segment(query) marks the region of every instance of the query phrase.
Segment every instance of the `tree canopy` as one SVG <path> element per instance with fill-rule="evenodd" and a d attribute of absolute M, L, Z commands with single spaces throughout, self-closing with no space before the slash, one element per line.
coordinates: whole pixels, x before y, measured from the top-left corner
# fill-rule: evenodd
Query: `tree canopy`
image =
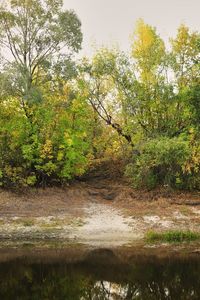
<path fill-rule="evenodd" d="M 29 101 L 34 96 L 33 89 L 38 87 L 40 83 L 44 83 L 52 79 L 55 72 L 62 73 L 69 62 L 72 54 L 80 50 L 82 40 L 81 25 L 80 21 L 74 11 L 62 10 L 62 0 L 51 0 L 47 1 L 35 0 L 10 0 L 10 8 L 1 7 L 0 12 L 0 43 L 3 56 L 2 66 L 9 74 L 6 79 L 12 87 L 14 92 L 30 98 Z"/>
<path fill-rule="evenodd" d="M 104 162 L 120 160 L 124 171 L 135 187 L 144 187 L 153 188 L 159 185 L 179 188 L 200 189 L 199 123 L 200 115 L 200 33 L 191 31 L 184 23 L 178 28 L 176 37 L 170 40 L 170 47 L 167 47 L 155 28 L 141 20 L 137 22 L 131 41 L 130 52 L 126 53 L 119 49 L 102 47 L 97 50 L 92 58 L 74 59 L 74 54 L 80 50 L 82 41 L 81 22 L 74 11 L 63 10 L 61 0 L 31 0 L 17 1 L 11 0 L 9 6 L 2 6 L 0 10 L 0 43 L 1 47 L 0 94 L 0 184 L 4 186 L 27 186 L 31 185 L 62 184 L 80 176 Z"/>

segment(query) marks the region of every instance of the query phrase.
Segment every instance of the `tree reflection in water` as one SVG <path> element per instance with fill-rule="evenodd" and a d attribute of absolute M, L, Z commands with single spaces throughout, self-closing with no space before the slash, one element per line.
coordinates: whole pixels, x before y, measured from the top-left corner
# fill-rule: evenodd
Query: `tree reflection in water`
<path fill-rule="evenodd" d="M 18 259 L 2 263 L 0 263 L 0 299 L 5 300 L 26 300 L 30 299 L 37 300 L 91 300 L 142 299 L 146 300 L 171 299 L 175 300 L 188 299 L 200 299 L 200 258 L 196 257 L 189 257 L 184 259 L 178 258 L 171 258 L 159 259 L 155 257 L 133 257 L 124 263 L 109 250 L 102 250 L 99 252 L 93 252 L 84 259 L 78 262 L 70 263 L 62 260 L 55 263 L 38 263 L 34 262 L 29 258 Z"/>

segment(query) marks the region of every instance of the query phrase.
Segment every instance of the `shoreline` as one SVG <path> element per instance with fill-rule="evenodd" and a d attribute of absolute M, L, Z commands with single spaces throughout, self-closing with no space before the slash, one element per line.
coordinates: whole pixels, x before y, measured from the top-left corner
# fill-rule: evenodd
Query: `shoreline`
<path fill-rule="evenodd" d="M 171 230 L 176 230 L 200 232 L 200 197 L 199 193 L 191 193 L 159 191 L 137 191 L 120 181 L 106 180 L 99 181 L 77 182 L 66 188 L 58 188 L 36 189 L 20 195 L 0 189 L 0 244 L 2 240 L 13 241 L 51 241 L 55 240 L 61 242 L 85 244 L 85 245 L 97 247 L 116 247 L 141 242 L 142 243 L 147 232 L 152 231 L 163 232 Z"/>
<path fill-rule="evenodd" d="M 41 262 L 45 264 L 50 262 L 52 263 L 61 262 L 65 263 L 68 262 L 73 263 L 87 260 L 89 258 L 93 258 L 104 264 L 108 264 L 110 259 L 113 264 L 113 257 L 115 258 L 116 262 L 125 263 L 136 261 L 139 259 L 161 259 L 179 259 L 183 260 L 191 258 L 200 258 L 200 243 L 178 244 L 171 244 L 147 245 L 141 242 L 134 245 L 115 247 L 97 247 L 80 244 L 62 244 L 62 246 L 49 243 L 43 241 L 43 245 L 41 241 L 38 243 L 29 243 L 31 242 L 23 243 L 7 243 L 3 246 L 1 241 L 0 244 L 0 263 L 21 259 L 25 260 L 28 259 L 32 262 L 39 263 Z"/>

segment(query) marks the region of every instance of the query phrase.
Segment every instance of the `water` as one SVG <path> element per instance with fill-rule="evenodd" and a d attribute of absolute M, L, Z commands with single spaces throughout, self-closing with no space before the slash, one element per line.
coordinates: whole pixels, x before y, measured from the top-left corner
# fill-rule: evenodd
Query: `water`
<path fill-rule="evenodd" d="M 150 255 L 145 256 L 129 255 L 120 256 L 108 249 L 101 249 L 87 252 L 83 254 L 56 251 L 44 253 L 41 251 L 37 253 L 27 254 L 15 255 L 14 250 L 11 255 L 7 255 L 6 251 L 0 254 L 0 299 L 3 300 L 60 300 L 97 299 L 101 300 L 106 299 L 142 299 L 147 300 L 156 299 L 171 299 L 175 300 L 188 299 L 200 299 L 200 256 L 186 256 L 182 258 L 167 257 L 160 259 Z"/>

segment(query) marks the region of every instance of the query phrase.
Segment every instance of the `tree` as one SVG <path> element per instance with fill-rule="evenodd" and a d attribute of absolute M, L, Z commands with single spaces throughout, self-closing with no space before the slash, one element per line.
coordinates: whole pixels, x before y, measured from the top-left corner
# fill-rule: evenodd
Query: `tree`
<path fill-rule="evenodd" d="M 17 91 L 19 96 L 23 96 L 27 102 L 37 96 L 38 98 L 38 92 L 37 90 L 39 83 L 43 83 L 52 78 L 52 74 L 58 67 L 61 74 L 63 68 L 66 72 L 65 65 L 69 63 L 71 55 L 76 52 L 81 48 L 82 37 L 81 28 L 81 24 L 77 16 L 74 11 L 62 10 L 63 0 L 11 0 L 9 6 L 2 6 L 0 10 L 0 43 L 3 56 L 3 66 L 10 74 L 11 79 L 10 83 L 12 87 L 14 83 L 14 90 Z M 7 54 L 9 49 L 10 54 Z M 62 68 L 60 66 L 62 61 Z"/>
<path fill-rule="evenodd" d="M 171 65 L 174 72 L 177 83 L 179 90 L 184 88 L 194 83 L 197 84 L 200 80 L 200 34 L 197 32 L 190 32 L 189 28 L 183 24 L 178 28 L 177 35 L 175 39 L 171 39 L 172 52 L 171 53 L 172 63 Z"/>
<path fill-rule="evenodd" d="M 163 41 L 157 33 L 155 28 L 149 25 L 144 23 L 144 22 L 141 18 L 137 23 L 136 29 L 133 36 L 132 55 L 136 61 L 135 65 L 140 76 L 141 81 L 147 84 L 150 84 L 155 82 L 157 76 L 159 76 L 162 71 L 163 65 L 165 58 L 165 46 Z"/>
<path fill-rule="evenodd" d="M 124 125 L 124 121 L 121 117 L 122 103 L 119 98 L 119 93 L 116 81 L 118 79 L 120 80 L 119 70 L 120 62 L 120 56 L 118 52 L 119 51 L 102 48 L 95 54 L 91 61 L 85 59 L 80 66 L 81 74 L 81 88 L 83 89 L 85 96 L 89 101 L 93 109 L 104 122 L 111 127 L 117 132 L 119 136 L 124 138 L 129 144 L 133 146 L 131 136 Z"/>

